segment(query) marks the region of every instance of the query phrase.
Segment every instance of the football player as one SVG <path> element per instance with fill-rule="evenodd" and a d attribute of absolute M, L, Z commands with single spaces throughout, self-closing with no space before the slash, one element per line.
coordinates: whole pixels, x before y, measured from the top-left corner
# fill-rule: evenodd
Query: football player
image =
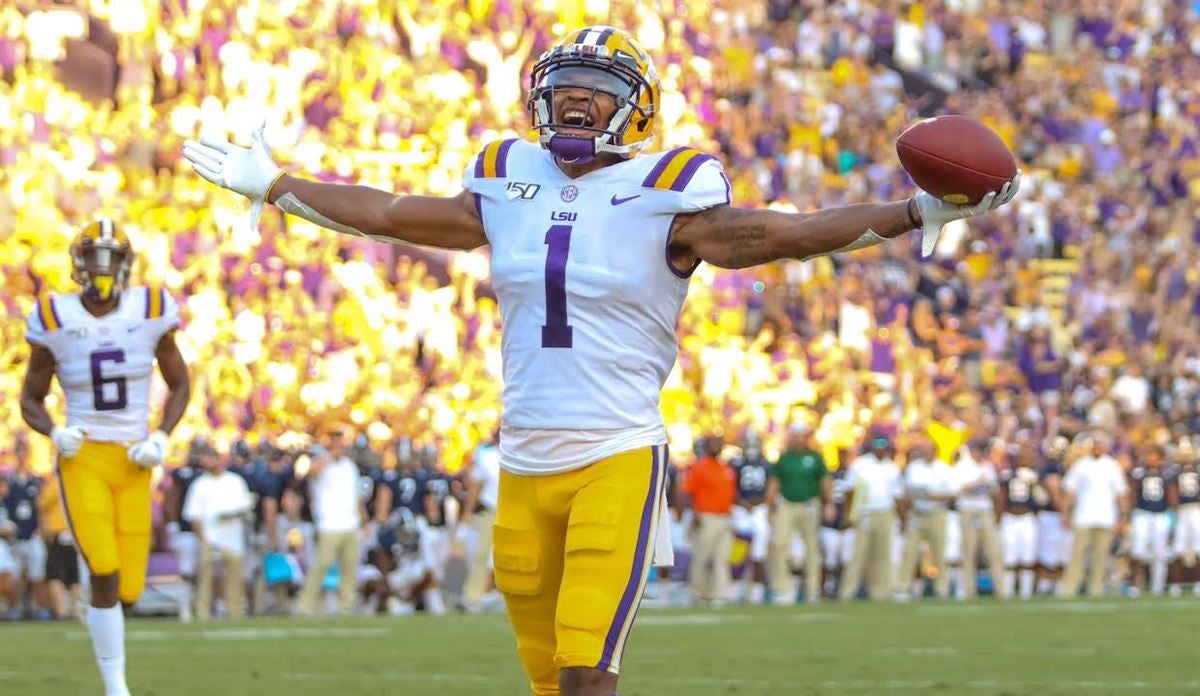
<path fill-rule="evenodd" d="M 1035 492 L 1038 481 L 1038 473 L 1034 467 L 1034 453 L 1032 447 L 1027 443 L 1019 447 L 1014 464 L 998 469 L 999 489 L 997 493 L 997 508 L 1000 512 L 1000 537 L 1004 567 L 1004 595 L 1012 597 L 1017 590 L 1022 598 L 1032 597 L 1035 589 L 1037 550 L 1037 526 Z"/>
<path fill-rule="evenodd" d="M 183 586 L 183 596 L 181 600 L 179 617 L 182 622 L 190 622 L 193 617 L 193 598 L 197 570 L 199 565 L 199 546 L 190 522 L 182 516 L 183 505 L 191 486 L 202 472 L 198 450 L 207 444 L 202 438 L 195 438 L 191 444 L 185 462 L 170 471 L 171 485 L 165 496 L 164 515 L 168 521 L 166 529 L 170 546 L 176 555 Z"/>
<path fill-rule="evenodd" d="M 1055 436 L 1043 445 L 1043 460 L 1038 472 L 1038 487 L 1035 491 L 1038 505 L 1037 520 L 1037 554 L 1039 578 L 1037 584 L 1037 595 L 1052 595 L 1056 593 L 1058 579 L 1061 575 L 1063 567 L 1071 546 L 1070 532 L 1064 527 L 1062 518 L 1063 502 L 1062 478 L 1064 473 L 1063 461 L 1069 445 L 1067 437 Z"/>
<path fill-rule="evenodd" d="M 1151 445 L 1144 449 L 1129 471 L 1131 503 L 1130 536 L 1130 550 L 1133 563 L 1133 589 L 1136 594 L 1143 586 L 1146 568 L 1150 569 L 1150 590 L 1157 597 L 1165 591 L 1169 549 L 1168 545 L 1171 525 L 1168 510 L 1178 507 L 1178 491 L 1163 464 L 1164 454 L 1162 447 Z"/>
<path fill-rule="evenodd" d="M 259 127 L 247 149 L 211 137 L 185 143 L 183 152 L 198 175 L 250 198 L 252 219 L 266 202 L 332 230 L 373 239 L 463 250 L 491 245 L 491 271 L 503 318 L 504 406 L 501 448 L 502 479 L 494 537 L 495 579 L 506 600 L 521 660 L 536 694 L 611 694 L 651 562 L 672 563 L 669 539 L 656 535 L 662 517 L 666 435 L 658 405 L 660 390 L 677 354 L 675 327 L 692 273 L 703 260 L 724 268 L 743 268 L 785 258 L 801 259 L 878 244 L 920 227 L 930 249 L 944 223 L 982 214 L 1009 201 L 1020 187 L 1017 177 L 973 206 L 954 206 L 925 193 L 899 202 L 855 205 L 803 215 L 732 207 L 729 182 L 716 158 L 688 146 L 649 155 L 660 105 L 658 74 L 647 53 L 628 32 L 604 25 L 571 32 L 533 65 L 528 106 L 537 143 L 515 138 L 489 143 L 466 169 L 462 193 L 449 197 L 397 195 L 372 188 L 321 183 L 287 175 L 274 161 Z"/>
<path fill-rule="evenodd" d="M 425 526 L 421 534 L 421 550 L 427 567 L 432 575 L 432 580 L 425 588 L 422 597 L 426 611 L 435 614 L 445 614 L 445 604 L 440 585 L 443 579 L 450 548 L 450 537 L 447 531 L 447 519 L 450 514 L 452 477 L 444 473 L 439 466 L 439 450 L 434 444 L 427 444 L 420 452 L 420 463 L 425 475 L 424 494 L 423 498 Z"/>
<path fill-rule="evenodd" d="M 1172 583 L 1171 591 L 1173 595 L 1181 593 L 1183 584 L 1191 582 L 1195 594 L 1200 595 L 1200 566 L 1197 562 L 1200 551 L 1200 466 L 1198 466 L 1197 452 L 1194 448 L 1180 446 L 1175 449 L 1175 459 L 1179 463 L 1174 475 L 1178 497 L 1178 506 L 1176 510 L 1176 522 L 1173 543 L 1173 553 L 1176 563 L 1174 570 L 1176 581 Z"/>
<path fill-rule="evenodd" d="M 766 493 L 770 464 L 761 451 L 761 444 L 756 433 L 748 430 L 743 438 L 740 455 L 731 460 L 737 483 L 737 497 L 732 516 L 735 533 L 745 535 L 749 538 L 748 567 L 743 577 L 742 600 L 755 604 L 763 603 L 765 595 L 765 564 L 770 531 Z"/>
<path fill-rule="evenodd" d="M 126 695 L 123 604 L 127 606 L 138 600 L 145 582 L 151 535 L 150 470 L 162 463 L 167 453 L 169 434 L 184 414 L 190 391 L 189 372 L 173 337 L 180 320 L 175 302 L 161 287 L 127 287 L 134 254 L 127 235 L 111 220 L 103 219 L 87 225 L 70 246 L 73 278 L 83 289 L 74 294 L 41 296 L 26 323 L 31 354 L 21 396 L 22 415 L 29 426 L 54 441 L 65 510 L 90 575 L 91 605 L 85 618 L 108 696 Z M 155 361 L 169 390 L 159 427 L 150 433 L 148 393 Z M 56 375 L 67 399 L 67 423 L 55 424 L 44 402 Z"/>

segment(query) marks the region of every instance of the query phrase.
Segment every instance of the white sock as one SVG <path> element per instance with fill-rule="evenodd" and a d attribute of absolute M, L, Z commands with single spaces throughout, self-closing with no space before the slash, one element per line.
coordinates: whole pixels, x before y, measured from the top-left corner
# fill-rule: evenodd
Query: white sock
<path fill-rule="evenodd" d="M 1004 570 L 1003 581 L 1004 597 L 1012 597 L 1014 593 L 1016 581 L 1016 570 L 1007 568 Z"/>
<path fill-rule="evenodd" d="M 444 614 L 446 610 L 440 588 L 429 588 L 424 591 L 422 596 L 425 604 L 426 611 L 432 614 Z"/>
<path fill-rule="evenodd" d="M 112 607 L 105 608 L 89 607 L 87 615 L 87 624 L 97 662 L 105 685 L 105 696 L 129 696 L 125 675 L 124 618 L 121 605 L 117 604 Z"/>
<path fill-rule="evenodd" d="M 1032 569 L 1022 569 L 1020 572 L 1020 577 L 1019 581 L 1020 589 L 1019 593 L 1021 598 L 1029 598 L 1033 596 L 1034 587 L 1036 579 L 1036 572 Z"/>
<path fill-rule="evenodd" d="M 1044 577 L 1037 580 L 1037 594 L 1042 595 L 1053 594 L 1055 589 L 1055 581 L 1046 577 Z"/>
<path fill-rule="evenodd" d="M 763 602 L 765 595 L 765 587 L 763 583 L 758 583 L 756 582 L 751 585 L 749 593 L 749 602 L 755 604 L 760 604 Z"/>
<path fill-rule="evenodd" d="M 961 567 L 952 567 L 948 569 L 950 584 L 954 588 L 955 596 L 959 595 L 963 592 L 961 574 Z"/>
<path fill-rule="evenodd" d="M 1154 560 L 1151 566 L 1151 591 L 1156 596 L 1162 595 L 1165 589 L 1167 572 L 1167 564 L 1166 560 Z"/>

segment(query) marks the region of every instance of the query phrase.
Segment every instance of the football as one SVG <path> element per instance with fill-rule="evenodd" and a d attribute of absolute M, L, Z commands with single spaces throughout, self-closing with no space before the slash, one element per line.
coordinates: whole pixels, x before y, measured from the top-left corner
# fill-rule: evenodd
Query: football
<path fill-rule="evenodd" d="M 967 116 L 949 115 L 925 119 L 908 128 L 897 138 L 896 147 L 901 165 L 920 188 L 949 203 L 957 204 L 978 203 L 988 192 L 997 191 L 1015 176 L 1017 169 L 1015 159 L 997 133 L 985 125 Z"/>

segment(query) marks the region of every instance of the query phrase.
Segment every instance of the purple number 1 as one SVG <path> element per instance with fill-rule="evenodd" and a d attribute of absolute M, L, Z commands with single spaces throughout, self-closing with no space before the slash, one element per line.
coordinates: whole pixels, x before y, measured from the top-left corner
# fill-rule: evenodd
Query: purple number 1
<path fill-rule="evenodd" d="M 542 347 L 547 348 L 572 348 L 572 327 L 567 324 L 566 269 L 572 227 L 568 225 L 554 225 L 546 232 L 545 243 L 549 248 L 547 253 L 545 277 L 546 301 L 546 324 L 542 326 Z"/>

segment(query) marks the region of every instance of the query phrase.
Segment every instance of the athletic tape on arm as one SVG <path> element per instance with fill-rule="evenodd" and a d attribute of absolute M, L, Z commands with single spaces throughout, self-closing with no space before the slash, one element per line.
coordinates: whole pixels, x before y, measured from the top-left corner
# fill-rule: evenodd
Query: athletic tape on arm
<path fill-rule="evenodd" d="M 368 238 L 377 241 L 398 244 L 404 243 L 402 240 L 387 236 L 366 234 L 357 229 L 334 221 L 322 215 L 299 200 L 291 191 L 275 200 L 275 205 L 289 214 L 300 217 L 320 226 L 342 233 Z"/>

